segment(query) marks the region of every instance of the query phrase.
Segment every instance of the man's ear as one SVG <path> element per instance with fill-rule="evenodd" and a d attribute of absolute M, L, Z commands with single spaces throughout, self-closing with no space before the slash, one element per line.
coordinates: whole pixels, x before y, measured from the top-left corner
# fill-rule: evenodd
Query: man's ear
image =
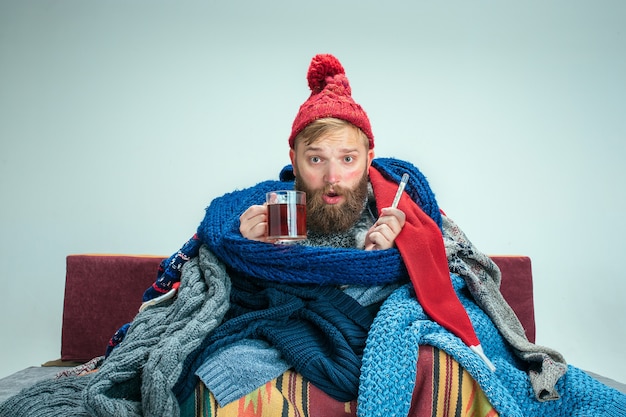
<path fill-rule="evenodd" d="M 368 163 L 367 167 L 369 168 L 371 165 L 372 161 L 375 157 L 375 154 L 373 149 L 369 149 L 368 152 Z"/>
<path fill-rule="evenodd" d="M 296 159 L 295 155 L 295 151 L 292 147 L 289 152 L 289 157 L 291 161 L 292 166 L 295 173 L 296 168 L 295 163 Z"/>

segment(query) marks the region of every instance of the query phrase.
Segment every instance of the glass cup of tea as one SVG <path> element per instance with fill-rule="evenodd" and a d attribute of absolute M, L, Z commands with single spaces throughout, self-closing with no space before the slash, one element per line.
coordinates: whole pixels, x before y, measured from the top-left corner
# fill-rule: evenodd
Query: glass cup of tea
<path fill-rule="evenodd" d="M 306 195 L 303 191 L 287 190 L 279 190 L 266 193 L 266 199 L 268 211 L 267 219 L 268 223 L 268 240 L 271 242 L 284 244 L 306 239 L 307 235 L 306 226 Z"/>

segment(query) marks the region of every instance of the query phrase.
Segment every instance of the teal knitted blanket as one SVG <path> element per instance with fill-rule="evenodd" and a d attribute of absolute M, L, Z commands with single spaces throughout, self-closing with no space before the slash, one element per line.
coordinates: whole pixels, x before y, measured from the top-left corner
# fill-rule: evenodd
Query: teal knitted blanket
<path fill-rule="evenodd" d="M 418 345 L 432 345 L 446 351 L 462 365 L 480 385 L 490 402 L 502 417 L 587 416 L 626 416 L 626 395 L 595 380 L 579 369 L 570 365 L 566 374 L 558 380 L 556 388 L 561 395 L 557 401 L 537 401 L 530 387 L 529 378 L 523 364 L 514 354 L 483 310 L 477 306 L 469 294 L 464 280 L 456 275 L 452 275 L 454 287 L 474 324 L 483 347 L 497 369 L 494 373 L 459 339 L 428 318 L 412 293 L 410 286 L 401 287 L 385 301 L 370 330 L 364 354 L 358 402 L 358 416 L 406 416 L 410 406 L 417 361 Z"/>

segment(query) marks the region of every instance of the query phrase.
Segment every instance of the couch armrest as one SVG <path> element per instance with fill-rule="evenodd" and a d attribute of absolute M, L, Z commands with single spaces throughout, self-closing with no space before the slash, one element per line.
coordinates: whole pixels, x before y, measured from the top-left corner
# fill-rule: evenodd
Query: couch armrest
<path fill-rule="evenodd" d="M 505 299 L 515 312 L 524 328 L 529 341 L 535 342 L 535 331 L 536 333 L 535 323 L 533 289 L 531 258 L 524 256 L 518 256 L 492 255 L 491 258 L 501 270 L 502 276 L 502 280 L 500 289 Z"/>
<path fill-rule="evenodd" d="M 160 256 L 120 255 L 102 255 L 83 254 L 66 256 L 66 278 L 62 328 L 61 360 L 83 362 L 104 354 L 109 340 L 118 328 L 131 321 L 137 313 L 142 301 L 143 292 L 155 282 L 159 263 L 166 257 Z"/>

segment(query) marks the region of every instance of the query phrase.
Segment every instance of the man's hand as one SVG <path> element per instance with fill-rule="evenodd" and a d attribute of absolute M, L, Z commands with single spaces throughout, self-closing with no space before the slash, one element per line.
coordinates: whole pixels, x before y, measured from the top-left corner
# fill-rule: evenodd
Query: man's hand
<path fill-rule="evenodd" d="M 381 214 L 377 221 L 369 230 L 366 236 L 365 243 L 365 250 L 375 250 L 388 249 L 393 247 L 396 238 L 401 231 L 405 223 L 406 217 L 404 212 L 396 208 L 389 207 L 381 209 Z"/>
<path fill-rule="evenodd" d="M 267 220 L 267 205 L 253 205 L 246 210 L 240 217 L 240 226 L 239 230 L 244 237 L 249 239 L 263 242 L 267 241 L 267 229 L 268 225 Z"/>

